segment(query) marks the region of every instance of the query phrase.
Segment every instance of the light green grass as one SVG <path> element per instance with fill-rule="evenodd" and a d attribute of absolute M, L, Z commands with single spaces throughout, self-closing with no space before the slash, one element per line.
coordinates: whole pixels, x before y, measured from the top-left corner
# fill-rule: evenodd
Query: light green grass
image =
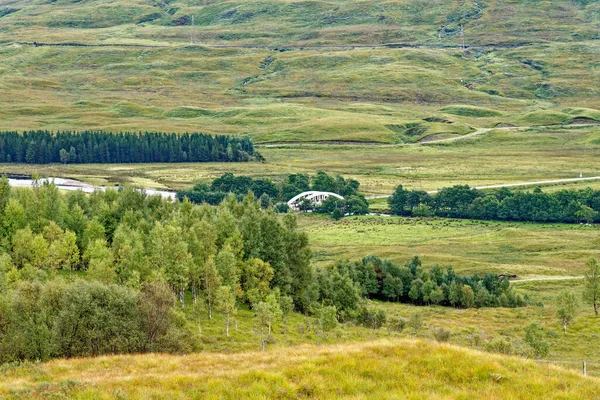
<path fill-rule="evenodd" d="M 257 352 L 232 355 L 219 354 L 178 357 L 158 355 L 102 357 L 97 359 L 57 360 L 42 365 L 12 369 L 0 383 L 0 391 L 7 397 L 27 396 L 31 398 L 53 395 L 79 399 L 162 398 L 353 398 L 377 399 L 395 397 L 439 399 L 484 397 L 490 399 L 570 398 L 575 399 L 593 398 L 600 389 L 600 381 L 594 378 L 585 378 L 579 374 L 551 366 L 541 366 L 531 361 L 481 353 L 451 346 L 416 340 L 396 339 L 357 344 L 343 344 L 332 346 L 308 346 L 264 353 Z"/>
<path fill-rule="evenodd" d="M 175 189 L 188 187 L 197 182 L 208 182 L 226 172 L 257 177 L 268 177 L 278 181 L 290 173 L 306 173 L 313 174 L 318 170 L 353 178 L 361 182 L 361 191 L 368 195 L 390 195 L 399 183 L 411 189 L 434 190 L 458 184 L 476 186 L 578 177 L 580 172 L 585 176 L 596 176 L 600 174 L 596 166 L 600 151 L 600 132 L 598 128 L 582 127 L 562 128 L 558 127 L 516 131 L 495 130 L 467 140 L 442 144 L 419 146 L 390 146 L 316 145 L 265 147 L 258 149 L 267 159 L 266 163 L 126 164 L 118 165 L 0 165 L 0 171 L 10 173 L 30 173 L 37 172 L 47 176 L 62 176 L 110 183 L 133 184 L 142 180 L 146 186 L 167 187 Z M 547 189 L 598 187 L 599 182 L 590 181 L 576 184 L 552 185 Z"/>
<path fill-rule="evenodd" d="M 317 263 L 330 263 L 338 259 L 358 259 L 368 255 L 375 255 L 403 263 L 418 254 L 426 265 L 451 265 L 458 271 L 469 274 L 490 272 L 523 276 L 535 276 L 582 275 L 585 268 L 585 263 L 590 257 L 598 255 L 598 245 L 600 241 L 599 227 L 580 225 L 496 222 L 443 219 L 426 219 L 395 217 L 350 217 L 335 221 L 327 217 L 312 215 L 304 215 L 299 219 L 302 229 L 308 233 Z"/>
<path fill-rule="evenodd" d="M 566 80 L 570 90 L 551 100 L 538 98 L 533 89 L 539 84 L 539 72 L 528 67 L 519 71 L 523 79 L 509 79 L 507 69 L 513 68 L 515 54 L 487 53 L 480 58 L 467 57 L 460 50 L 414 49 L 299 50 L 279 52 L 262 49 L 213 49 L 200 46 L 174 46 L 165 48 L 87 47 L 36 47 L 13 45 L 0 47 L 0 72 L 3 78 L 0 87 L 4 94 L 0 100 L 0 129 L 77 129 L 195 131 L 217 134 L 248 134 L 258 142 L 311 142 L 334 141 L 395 143 L 414 142 L 424 137 L 441 134 L 466 134 L 477 128 L 504 125 L 530 126 L 568 123 L 577 117 L 596 118 L 600 107 L 588 93 L 588 83 L 596 78 L 587 68 L 574 68 Z M 488 89 L 467 87 L 466 82 L 481 82 L 490 87 L 504 87 L 503 95 L 490 94 Z M 591 44 L 572 56 L 587 58 L 597 50 Z M 564 66 L 554 62 L 555 53 L 547 67 L 560 71 Z M 569 51 L 565 46 L 556 45 L 556 53 Z M 420 127 L 416 130 L 409 130 L 416 124 Z"/>

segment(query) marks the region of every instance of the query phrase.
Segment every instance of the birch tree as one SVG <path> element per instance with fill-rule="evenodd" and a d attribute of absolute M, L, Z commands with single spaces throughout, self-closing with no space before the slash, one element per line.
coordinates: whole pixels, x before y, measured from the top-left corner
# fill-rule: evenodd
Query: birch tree
<path fill-rule="evenodd" d="M 597 317 L 599 313 L 598 308 L 598 304 L 600 300 L 600 266 L 596 260 L 597 259 L 591 258 L 586 264 L 588 268 L 587 272 L 585 274 L 585 288 L 583 294 L 584 301 L 592 304 L 594 309 L 595 314 Z"/>

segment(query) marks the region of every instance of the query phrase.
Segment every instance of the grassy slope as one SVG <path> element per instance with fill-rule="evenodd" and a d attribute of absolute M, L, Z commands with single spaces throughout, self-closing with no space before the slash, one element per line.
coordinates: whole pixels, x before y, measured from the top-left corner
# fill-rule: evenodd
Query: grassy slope
<path fill-rule="evenodd" d="M 560 124 L 581 116 L 600 120 L 597 88 L 598 71 L 593 67 L 598 49 L 595 30 L 598 19 L 598 4 L 575 1 L 558 2 L 489 0 L 474 2 L 432 0 L 417 2 L 404 0 L 384 1 L 226 1 L 199 5 L 185 1 L 156 2 L 87 0 L 73 3 L 65 0 L 49 3 L 40 1 L 2 0 L 0 10 L 18 10 L 0 18 L 0 69 L 2 97 L 0 101 L 0 129 L 73 128 L 192 130 L 251 135 L 259 142 L 332 140 L 374 142 L 413 142 L 426 136 L 465 134 L 480 126 Z M 172 19 L 195 15 L 198 44 L 293 46 L 286 51 L 241 48 L 229 49 L 189 46 L 190 26 L 172 26 Z M 16 41 L 154 44 L 167 47 L 33 47 L 10 44 Z M 384 42 L 403 42 L 427 45 L 416 49 L 363 48 L 311 49 L 302 46 L 376 44 Z M 429 46 L 454 46 L 461 41 L 457 28 L 464 24 L 466 43 L 477 46 L 465 52 L 455 48 L 440 49 Z M 476 47 L 492 43 L 522 43 L 525 37 L 530 47 Z M 151 15 L 157 19 L 143 24 L 136 23 Z M 445 34 L 437 34 L 441 25 Z"/>
<path fill-rule="evenodd" d="M 543 281 L 514 283 L 515 290 L 531 299 L 532 305 L 528 307 L 512 309 L 503 308 L 457 309 L 449 307 L 416 306 L 405 304 L 379 302 L 378 306 L 386 311 L 388 318 L 403 318 L 407 319 L 415 313 L 421 313 L 425 326 L 419 333 L 420 337 L 434 340 L 433 330 L 440 327 L 447 329 L 451 332 L 450 342 L 467 347 L 475 345 L 469 340 L 472 332 L 479 336 L 483 342 L 497 338 L 506 338 L 512 341 L 515 346 L 523 346 L 524 329 L 533 322 L 537 322 L 544 332 L 543 336 L 550 344 L 550 352 L 544 359 L 562 362 L 565 367 L 579 370 L 581 361 L 585 360 L 590 364 L 589 373 L 595 376 L 600 376 L 600 356 L 597 351 L 600 341 L 598 333 L 598 318 L 593 314 L 593 306 L 580 302 L 574 319 L 567 329 L 567 333 L 563 334 L 562 327 L 556 314 L 555 297 L 557 293 L 564 289 L 572 290 L 579 300 L 583 291 L 583 280 L 566 280 L 564 281 Z M 387 335 L 382 329 L 381 336 Z M 409 331 L 401 335 L 410 335 Z"/>
<path fill-rule="evenodd" d="M 600 390 L 600 381 L 558 368 L 538 365 L 530 361 L 486 354 L 446 345 L 438 345 L 428 342 L 407 339 L 378 341 L 368 344 L 343 344 L 328 346 L 305 346 L 261 353 L 197 355 L 178 357 L 158 355 L 103 357 L 95 359 L 59 360 L 40 365 L 5 370 L 0 385 L 0 393 L 6 396 L 40 398 L 53 394 L 77 399 L 158 398 L 292 398 L 307 396 L 317 398 L 431 398 L 467 398 L 508 399 L 555 398 L 586 399 L 593 398 Z"/>
<path fill-rule="evenodd" d="M 452 265 L 455 269 L 464 273 L 487 272 L 525 276 L 579 276 L 583 274 L 586 260 L 597 255 L 600 241 L 600 230 L 594 226 L 549 224 L 494 222 L 444 219 L 425 219 L 394 217 L 353 217 L 334 222 L 329 217 L 313 216 L 304 216 L 298 220 L 311 239 L 311 246 L 315 252 L 315 262 L 327 264 L 339 258 L 357 259 L 372 254 L 403 262 L 415 255 L 422 255 L 428 265 Z"/>
<path fill-rule="evenodd" d="M 363 49 L 351 51 L 297 51 L 276 53 L 265 50 L 232 50 L 180 47 L 165 49 L 16 47 L 0 47 L 3 98 L 0 102 L 0 129 L 69 129 L 99 128 L 115 130 L 155 129 L 181 131 L 200 130 L 211 133 L 250 134 L 259 142 L 338 140 L 372 142 L 414 142 L 426 136 L 442 134 L 465 134 L 477 128 L 504 124 L 525 126 L 566 123 L 579 116 L 600 119 L 600 113 L 581 111 L 571 106 L 599 107 L 588 84 L 596 78 L 595 72 L 584 67 L 569 66 L 568 76 L 561 70 L 564 66 L 553 60 L 571 50 L 565 46 L 547 54 L 549 75 L 520 62 L 522 58 L 535 57 L 526 50 L 485 54 L 478 58 L 464 55 L 456 50 L 398 49 Z M 453 103 L 477 104 L 488 107 L 489 113 L 457 113 L 444 105 Z M 597 50 L 591 46 L 573 55 L 575 64 L 588 64 L 584 58 Z M 560 94 L 547 99 L 535 92 L 541 85 Z M 554 73 L 567 90 L 552 89 Z M 566 106 L 570 106 L 573 114 L 560 113 Z M 535 110 L 553 108 L 553 113 L 540 113 Z M 447 123 L 424 121 L 431 116 Z M 269 56 L 274 60 L 267 68 L 263 65 Z M 502 92 L 492 95 L 488 92 L 498 89 Z"/>
<path fill-rule="evenodd" d="M 576 41 L 597 38 L 598 3 L 586 1 L 553 1 L 485 0 L 473 2 L 435 0 L 423 1 L 397 0 L 353 1 L 349 0 L 313 1 L 266 0 L 258 2 L 239 0 L 200 3 L 183 0 L 174 0 L 166 2 L 145 2 L 138 0 L 88 0 L 76 2 L 65 0 L 48 3 L 43 1 L 3 0 L 0 4 L 17 11 L 2 18 L 0 24 L 4 29 L 0 39 L 13 41 L 15 32 L 22 34 L 21 39 L 39 40 L 40 34 L 49 39 L 112 41 L 116 39 L 142 42 L 189 41 L 191 30 L 188 22 L 183 26 L 176 26 L 175 20 L 185 16 L 195 16 L 197 38 L 203 42 L 236 43 L 240 44 L 261 43 L 283 46 L 292 44 L 311 45 L 321 44 L 362 43 L 372 44 L 398 42 L 437 45 L 456 45 L 462 42 L 459 25 L 464 25 L 465 44 L 543 43 L 549 41 Z"/>

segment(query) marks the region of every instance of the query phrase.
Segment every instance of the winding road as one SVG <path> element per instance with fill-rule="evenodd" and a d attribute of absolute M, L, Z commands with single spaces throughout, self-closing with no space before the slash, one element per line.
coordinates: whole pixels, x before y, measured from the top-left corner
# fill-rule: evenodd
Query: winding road
<path fill-rule="evenodd" d="M 507 187 L 515 187 L 526 186 L 541 185 L 563 183 L 576 182 L 583 181 L 600 180 L 600 176 L 589 177 L 571 178 L 551 180 L 535 181 L 513 183 L 499 184 L 479 186 L 472 187 L 471 189 L 479 189 L 477 190 L 491 189 Z M 381 196 L 376 196 L 366 197 L 367 200 L 374 199 L 388 198 L 392 195 L 383 195 Z M 434 190 L 426 192 L 429 194 L 435 194 L 439 192 L 439 190 Z"/>

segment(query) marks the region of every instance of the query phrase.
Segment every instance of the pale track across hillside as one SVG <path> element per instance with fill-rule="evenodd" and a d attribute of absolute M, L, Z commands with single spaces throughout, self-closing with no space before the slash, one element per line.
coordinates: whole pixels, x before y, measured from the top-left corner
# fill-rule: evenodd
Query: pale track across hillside
<path fill-rule="evenodd" d="M 280 142 L 261 144 L 256 144 L 255 147 L 271 148 L 284 147 L 297 147 L 332 144 L 334 145 L 355 146 L 399 147 L 410 146 L 419 146 L 460 141 L 476 137 L 494 130 L 509 131 L 514 131 L 532 129 L 557 128 L 570 129 L 586 127 L 599 127 L 600 123 L 593 123 L 591 124 L 561 125 L 518 126 L 484 128 L 479 128 L 473 132 L 463 135 L 446 138 L 423 141 L 412 143 L 395 143 L 393 144 L 374 142 L 340 141 L 330 141 L 308 142 L 301 143 L 299 142 Z"/>
<path fill-rule="evenodd" d="M 547 281 L 555 281 L 574 280 L 578 280 L 583 279 L 586 277 L 584 276 L 544 276 L 540 277 L 524 278 L 511 279 L 512 284 L 513 283 L 530 282 Z"/>

